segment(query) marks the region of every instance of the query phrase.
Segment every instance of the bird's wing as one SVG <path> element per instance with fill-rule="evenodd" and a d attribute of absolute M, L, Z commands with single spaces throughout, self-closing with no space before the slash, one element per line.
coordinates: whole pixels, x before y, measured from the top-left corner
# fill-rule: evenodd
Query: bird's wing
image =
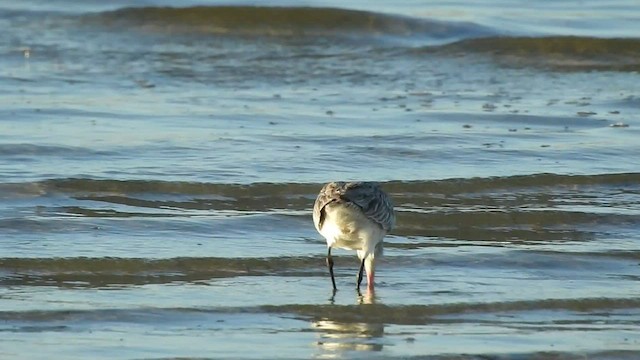
<path fill-rule="evenodd" d="M 376 183 L 361 182 L 359 183 L 347 183 L 344 188 L 341 198 L 347 200 L 361 208 L 366 217 L 377 223 L 386 231 L 390 231 L 395 226 L 395 216 L 392 202 L 390 198 Z"/>

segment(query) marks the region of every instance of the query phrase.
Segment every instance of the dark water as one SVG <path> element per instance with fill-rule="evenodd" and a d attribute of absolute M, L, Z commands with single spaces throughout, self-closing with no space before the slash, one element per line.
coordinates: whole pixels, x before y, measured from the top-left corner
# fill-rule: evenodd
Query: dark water
<path fill-rule="evenodd" d="M 0 358 L 6 359 L 323 358 L 530 359 L 635 359 L 640 357 L 640 141 L 638 113 L 640 105 L 640 9 L 635 2 L 503 1 L 469 4 L 454 1 L 414 2 L 409 0 L 392 5 L 380 2 L 344 4 L 325 2 L 299 8 L 280 1 L 253 6 L 200 3 L 171 4 L 157 0 L 134 5 L 126 2 L 0 2 L 0 266 Z M 332 297 L 324 259 L 326 245 L 311 223 L 311 206 L 320 187 L 327 180 L 373 180 L 381 182 L 396 204 L 398 226 L 386 239 L 376 295 L 362 295 L 353 290 L 358 261 L 352 252 L 336 251 L 338 293 Z"/>

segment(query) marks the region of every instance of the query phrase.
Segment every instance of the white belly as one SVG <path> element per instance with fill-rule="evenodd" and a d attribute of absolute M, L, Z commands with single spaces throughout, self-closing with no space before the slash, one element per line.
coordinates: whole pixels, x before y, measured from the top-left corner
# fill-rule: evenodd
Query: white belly
<path fill-rule="evenodd" d="M 325 208 L 325 218 L 320 232 L 326 240 L 329 247 L 334 247 L 352 250 L 359 250 L 357 255 L 365 257 L 375 252 L 376 245 L 381 242 L 386 233 L 379 225 L 365 217 L 363 213 L 358 209 L 337 204 L 328 204 Z"/>

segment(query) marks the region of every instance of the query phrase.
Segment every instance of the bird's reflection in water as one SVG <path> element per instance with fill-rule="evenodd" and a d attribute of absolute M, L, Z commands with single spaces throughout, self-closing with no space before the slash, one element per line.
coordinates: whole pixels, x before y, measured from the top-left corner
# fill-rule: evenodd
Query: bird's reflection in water
<path fill-rule="evenodd" d="M 313 326 L 320 334 L 321 339 L 318 340 L 317 345 L 322 351 L 321 358 L 327 358 L 340 357 L 341 353 L 349 351 L 383 351 L 383 343 L 380 341 L 384 334 L 384 326 L 381 322 L 376 324 L 370 323 L 347 323 L 335 321 L 327 319 L 313 321 Z"/>
<path fill-rule="evenodd" d="M 320 339 L 317 342 L 317 346 L 321 351 L 317 358 L 341 358 L 345 352 L 354 351 L 363 352 L 377 351 L 382 351 L 384 345 L 382 339 L 384 335 L 384 323 L 354 322 L 343 321 L 337 320 L 341 317 L 338 313 L 335 318 L 330 318 L 326 317 L 312 322 L 312 326 L 319 334 Z M 376 299 L 374 293 L 368 292 L 364 294 L 357 293 L 357 304 L 374 304 Z"/>

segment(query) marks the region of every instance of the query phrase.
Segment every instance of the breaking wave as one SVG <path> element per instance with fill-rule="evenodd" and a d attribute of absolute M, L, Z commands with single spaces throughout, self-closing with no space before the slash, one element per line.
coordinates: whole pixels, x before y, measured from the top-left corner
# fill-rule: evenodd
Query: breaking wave
<path fill-rule="evenodd" d="M 285 37 L 308 36 L 347 36 L 356 35 L 404 37 L 424 36 L 434 39 L 458 39 L 491 34 L 491 30 L 476 24 L 465 22 L 448 22 L 399 16 L 366 11 L 334 8 L 302 7 L 227 6 L 199 6 L 183 8 L 163 7 L 149 7 L 127 8 L 88 16 L 87 20 L 94 21 L 107 26 L 118 26 L 125 25 L 152 32 L 171 33 L 199 33 L 224 35 Z"/>

